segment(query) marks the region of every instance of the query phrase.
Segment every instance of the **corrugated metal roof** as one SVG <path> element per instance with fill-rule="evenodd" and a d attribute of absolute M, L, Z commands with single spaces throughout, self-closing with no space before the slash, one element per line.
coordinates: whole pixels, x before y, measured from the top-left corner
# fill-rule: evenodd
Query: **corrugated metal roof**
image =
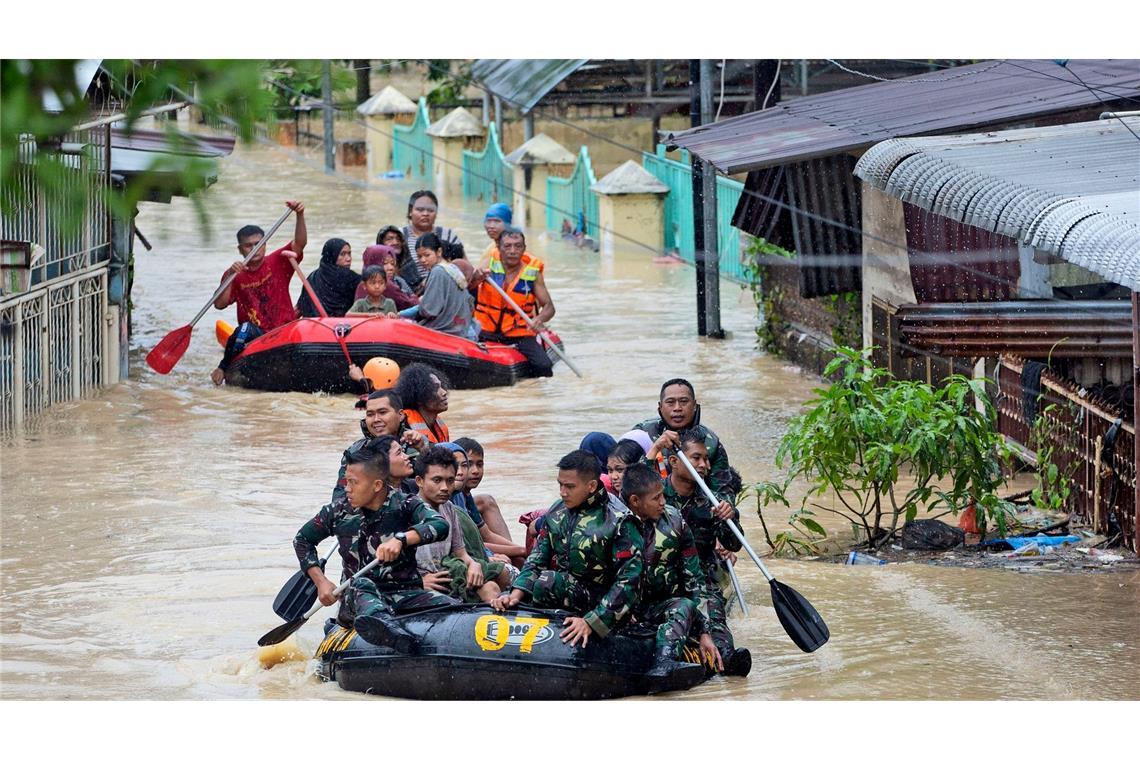
<path fill-rule="evenodd" d="M 872 147 L 857 163 L 854 174 L 878 189 L 924 209 L 979 228 L 1018 239 L 1023 243 L 1048 252 L 1134 290 L 1140 290 L 1140 143 L 1140 117 L 1129 117 L 1066 125 L 955 136 L 895 139 Z"/>
<path fill-rule="evenodd" d="M 774 107 L 666 136 L 666 145 L 685 148 L 729 174 L 865 148 L 889 138 L 946 133 L 1115 102 L 1120 98 L 1140 96 L 1140 60 L 1071 60 L 1064 69 L 1051 61 L 1012 60 L 999 62 L 993 61 L 841 90 L 779 103 Z M 1078 82 L 1073 73 L 1096 91 L 1091 92 Z"/>
<path fill-rule="evenodd" d="M 478 59 L 472 66 L 472 77 L 507 103 L 524 113 L 528 112 L 539 100 L 572 73 L 586 63 L 589 59 L 558 60 L 554 59 Z"/>

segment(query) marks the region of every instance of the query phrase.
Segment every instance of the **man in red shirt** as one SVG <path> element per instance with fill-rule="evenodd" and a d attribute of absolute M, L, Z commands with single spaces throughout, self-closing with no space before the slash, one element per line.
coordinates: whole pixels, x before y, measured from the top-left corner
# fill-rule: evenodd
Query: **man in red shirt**
<path fill-rule="evenodd" d="M 218 294 L 213 306 L 221 311 L 236 302 L 238 326 L 228 340 L 222 361 L 210 376 L 214 383 L 220 385 L 230 364 L 241 352 L 249 341 L 297 318 L 289 291 L 293 270 L 290 259 L 301 262 L 307 238 L 303 204 L 297 201 L 286 201 L 286 205 L 295 212 L 295 230 L 292 240 L 284 246 L 268 254 L 262 248 L 247 264 L 242 261 L 264 236 L 264 231 L 256 225 L 243 226 L 237 233 L 238 250 L 243 258 L 234 263 L 222 276 L 223 281 L 232 271 L 237 274 L 228 287 Z"/>

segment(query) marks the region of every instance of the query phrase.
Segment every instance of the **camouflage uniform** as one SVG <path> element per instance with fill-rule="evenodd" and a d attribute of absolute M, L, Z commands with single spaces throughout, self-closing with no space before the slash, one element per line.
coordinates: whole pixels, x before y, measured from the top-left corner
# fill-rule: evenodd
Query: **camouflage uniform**
<path fill-rule="evenodd" d="M 568 509 L 561 500 L 556 502 L 546 514 L 534 548 L 511 587 L 527 593 L 535 606 L 565 609 L 580 614 L 598 637 L 604 637 L 628 618 L 638 600 L 637 586 L 642 567 L 642 540 L 629 512 L 620 512 L 612 506 L 604 489 L 594 492 L 578 509 Z"/>
<path fill-rule="evenodd" d="M 638 621 L 657 626 L 656 644 L 658 653 L 665 652 L 674 659 L 681 659 L 683 646 L 691 633 L 697 637 L 707 629 L 709 595 L 693 535 L 678 509 L 666 504 L 664 514 L 654 522 L 633 518 L 644 541 L 643 559 L 644 563 L 640 586 L 640 601 L 634 613 Z"/>
<path fill-rule="evenodd" d="M 736 494 L 730 486 L 734 479 L 731 474 L 728 456 L 723 444 L 713 431 L 699 423 L 699 411 L 694 418 L 694 422 L 686 429 L 694 429 L 704 437 L 710 463 L 710 471 L 707 482 L 711 490 L 731 503 L 735 502 Z M 634 428 L 646 432 L 654 442 L 668 428 L 662 419 L 659 417 L 638 423 Z M 661 467 L 663 475 L 667 467 L 667 459 L 666 464 Z M 679 435 L 684 430 L 676 430 Z"/>
<path fill-rule="evenodd" d="M 416 547 L 408 546 L 394 561 L 380 564 L 354 581 L 346 595 L 347 613 L 355 616 L 366 615 L 385 618 L 404 610 L 457 603 L 454 599 L 424 588 L 416 563 Z M 447 538 L 449 528 L 446 520 L 418 497 L 396 491 L 391 493 L 386 504 L 376 510 L 361 509 L 360 528 L 354 543 L 362 567 L 375 558 L 375 548 L 398 532 L 416 531 L 424 544 Z"/>
<path fill-rule="evenodd" d="M 346 497 L 345 489 L 346 483 L 346 472 L 349 454 L 356 452 L 369 440 L 375 437 L 369 431 L 365 420 L 360 420 L 360 426 L 364 437 L 354 442 L 343 452 L 336 483 L 332 492 L 331 500 L 335 502 Z M 419 450 L 409 444 L 405 444 L 401 446 L 414 466 L 415 458 L 419 456 Z M 414 481 L 411 477 L 404 481 L 412 481 L 412 485 L 407 487 L 401 483 L 401 489 L 408 493 L 414 494 L 418 492 L 418 488 L 414 487 Z M 395 437 L 399 439 L 409 428 L 406 423 L 401 423 L 401 427 Z"/>
<path fill-rule="evenodd" d="M 302 573 L 307 573 L 308 569 L 314 567 L 321 567 L 321 562 L 318 556 L 317 547 L 320 542 L 331 536 L 336 537 L 342 562 L 341 582 L 345 581 L 361 567 L 356 548 L 356 539 L 360 529 L 361 515 L 360 511 L 353 508 L 344 497 L 325 506 L 296 533 L 293 544 Z M 337 616 L 342 623 L 351 623 L 351 616 L 344 618 Z"/>
<path fill-rule="evenodd" d="M 677 508 L 692 531 L 708 594 L 707 630 L 724 659 L 730 657 L 735 648 L 732 636 L 727 624 L 725 608 L 726 602 L 720 586 L 719 578 L 723 566 L 714 549 L 717 542 L 730 551 L 740 551 L 742 546 L 725 521 L 718 520 L 712 513 L 712 506 L 698 485 L 690 496 L 684 497 L 678 495 L 668 478 L 663 484 L 666 501 Z M 732 519 L 739 530 L 739 513 L 737 509 Z"/>

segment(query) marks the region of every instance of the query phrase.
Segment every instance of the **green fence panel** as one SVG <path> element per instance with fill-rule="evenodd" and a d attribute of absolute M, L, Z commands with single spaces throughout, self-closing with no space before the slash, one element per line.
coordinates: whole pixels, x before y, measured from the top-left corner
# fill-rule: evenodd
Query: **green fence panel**
<path fill-rule="evenodd" d="M 504 201 L 510 205 L 513 192 L 513 169 L 506 161 L 502 151 L 495 124 L 491 122 L 484 148 L 480 153 L 464 150 L 462 160 L 463 169 L 462 180 L 463 191 L 465 198 L 476 198 L 488 202 Z"/>
<path fill-rule="evenodd" d="M 598 198 L 589 188 L 597 182 L 586 146 L 581 147 L 572 175 L 568 178 L 547 177 L 547 205 L 546 214 L 548 230 L 557 231 L 562 229 L 564 221 L 568 221 L 572 229 L 577 229 L 579 215 L 585 215 L 585 235 L 598 240 Z"/>
<path fill-rule="evenodd" d="M 426 180 L 432 178 L 433 168 L 432 162 L 433 156 L 432 142 L 427 130 L 430 125 L 430 118 L 425 99 L 420 97 L 415 120 L 411 126 L 395 125 L 393 132 L 393 166 L 395 170 L 403 171 L 406 177 Z"/>
<path fill-rule="evenodd" d="M 664 145 L 658 145 L 655 154 L 643 154 L 643 167 L 671 189 L 665 199 L 664 221 L 665 233 L 664 247 L 675 252 L 684 260 L 690 263 L 694 262 L 695 242 L 693 207 L 692 173 L 688 151 L 681 150 L 681 161 L 666 158 Z M 748 282 L 748 277 L 741 261 L 739 231 L 731 224 L 735 209 L 744 188 L 743 183 L 717 175 L 717 234 L 719 266 L 721 275 L 740 282 Z"/>

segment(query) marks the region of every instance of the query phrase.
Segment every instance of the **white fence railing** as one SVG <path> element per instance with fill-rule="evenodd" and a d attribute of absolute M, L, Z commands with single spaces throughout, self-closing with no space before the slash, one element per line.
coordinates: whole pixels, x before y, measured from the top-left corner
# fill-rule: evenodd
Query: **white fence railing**
<path fill-rule="evenodd" d="M 84 398 L 101 386 L 117 380 L 117 316 L 118 308 L 112 310 L 107 297 L 107 266 L 105 262 L 85 270 L 52 280 L 29 291 L 0 301 L 0 432 L 9 432 L 22 426 L 24 420 L 53 404 Z"/>

